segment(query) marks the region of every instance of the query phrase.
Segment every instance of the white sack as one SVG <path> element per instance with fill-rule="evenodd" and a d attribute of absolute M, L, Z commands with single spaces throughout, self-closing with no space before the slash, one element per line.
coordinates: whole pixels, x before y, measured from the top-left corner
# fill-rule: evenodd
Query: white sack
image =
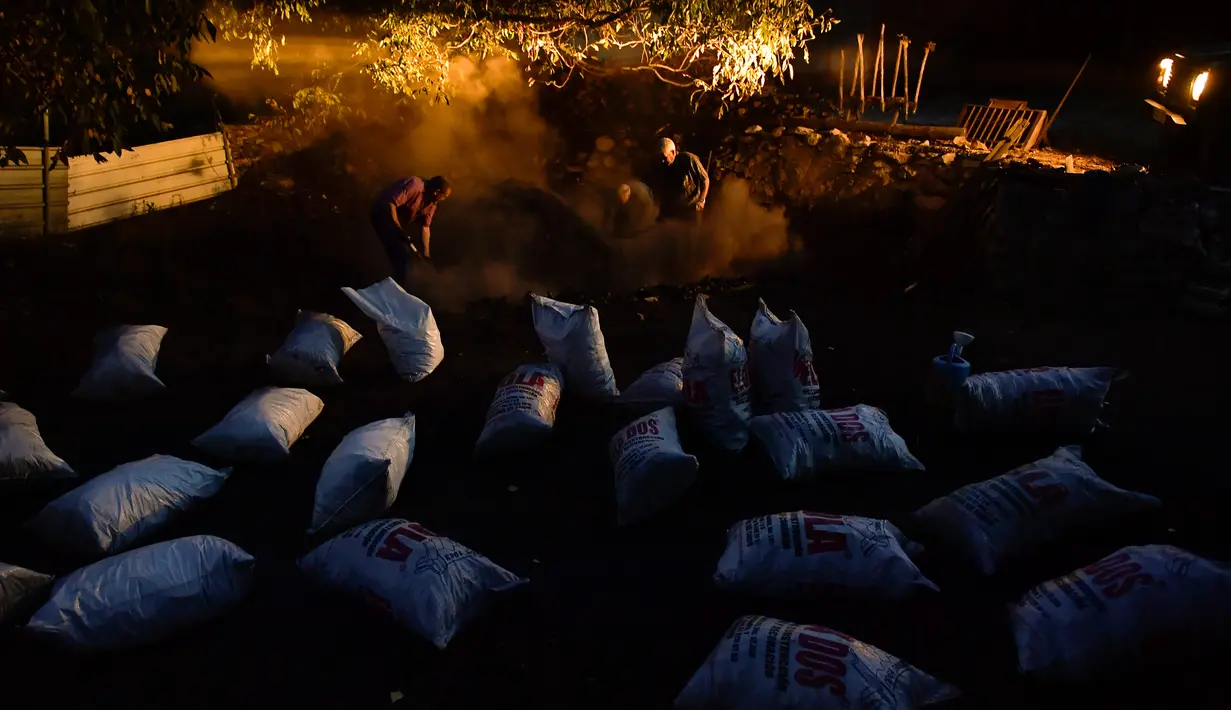
<path fill-rule="evenodd" d="M 476 443 L 474 453 L 476 457 L 512 450 L 525 450 L 538 444 L 549 437 L 553 429 L 563 386 L 562 376 L 558 368 L 551 364 L 531 364 L 521 366 L 500 381 L 486 416 L 484 427 Z"/>
<path fill-rule="evenodd" d="M 140 398 L 164 389 L 166 385 L 155 375 L 162 342 L 168 329 L 162 326 L 150 325 L 137 326 L 125 325 L 103 331 L 95 339 L 95 350 L 91 366 L 71 396 L 83 399 L 98 400 L 123 400 Z"/>
<path fill-rule="evenodd" d="M 560 369 L 569 388 L 578 392 L 584 397 L 597 400 L 609 400 L 620 395 L 606 350 L 597 309 L 589 305 L 584 306 L 566 303 L 531 293 L 532 319 L 536 333 L 547 354 L 548 359 Z"/>
<path fill-rule="evenodd" d="M 684 710 L 914 710 L 958 697 L 961 692 L 886 652 L 823 626 L 801 625 L 763 616 L 744 616 L 734 623 L 675 700 L 675 707 Z"/>
<path fill-rule="evenodd" d="M 76 478 L 77 475 L 67 463 L 51 451 L 40 434 L 35 417 L 31 412 L 13 403 L 0 401 L 0 481 Z"/>
<path fill-rule="evenodd" d="M 696 298 L 687 340 L 683 370 L 685 402 L 696 418 L 708 439 L 716 445 L 733 452 L 741 451 L 748 442 L 751 410 L 747 355 L 742 340 L 708 310 L 704 295 Z"/>
<path fill-rule="evenodd" d="M 380 420 L 360 427 L 348 433 L 327 459 L 316 487 L 314 507 L 308 534 L 344 529 L 385 513 L 394 503 L 414 453 L 416 428 L 416 418 L 411 412 L 401 417 Z"/>
<path fill-rule="evenodd" d="M 1159 507 L 1160 501 L 1152 496 L 1121 489 L 1101 479 L 1082 459 L 1080 446 L 1060 447 L 1050 456 L 1022 466 L 995 478 L 965 486 L 924 506 L 913 515 L 920 525 L 965 557 L 970 564 L 986 575 L 994 573 L 1008 560 L 1039 552 L 1046 546 L 1083 529 L 1114 522 L 1115 518 Z"/>
<path fill-rule="evenodd" d="M 88 557 L 96 558 L 123 552 L 144 544 L 178 516 L 219 491 L 231 472 L 229 468 L 218 470 L 173 456 L 155 455 L 144 459 L 124 464 L 95 477 L 46 505 L 27 525 L 31 533 L 45 543 Z"/>
<path fill-rule="evenodd" d="M 1157 656 L 1161 644 L 1179 644 L 1199 647 L 1222 641 L 1231 627 L 1231 569 L 1226 564 L 1210 561 L 1170 545 L 1129 546 L 1091 565 L 1033 588 L 1010 608 L 1010 620 L 1021 673 L 1054 680 L 1080 681 L 1138 659 L 1145 650 Z"/>
<path fill-rule="evenodd" d="M 1093 431 L 1110 386 L 1117 373 L 1114 369 L 1104 367 L 1084 368 L 1044 367 L 1032 369 L 993 372 L 974 375 L 967 379 L 958 393 L 955 403 L 955 427 L 964 430 L 990 429 L 1007 430 L 1039 430 L 1057 433 L 1084 434 Z"/>
<path fill-rule="evenodd" d="M 341 291 L 362 311 L 377 323 L 378 332 L 385 345 L 395 370 L 399 377 L 411 383 L 420 381 L 436 369 L 445 356 L 440 333 L 430 306 L 420 299 L 408 293 L 391 277 L 358 291 L 344 286 Z"/>
<path fill-rule="evenodd" d="M 26 568 L 0 563 L 0 627 L 17 622 L 18 616 L 21 612 L 30 608 L 53 582 L 53 576 L 37 572 Z"/>
<path fill-rule="evenodd" d="M 751 325 L 748 352 L 755 408 L 760 413 L 815 410 L 819 408 L 820 389 L 813 363 L 813 350 L 808 330 L 795 312 L 790 310 L 790 319 L 782 322 L 768 308 L 763 299 L 758 301 L 759 305 Z"/>
<path fill-rule="evenodd" d="M 213 455 L 227 459 L 260 462 L 278 461 L 289 456 L 290 448 L 322 411 L 324 404 L 320 398 L 304 389 L 266 387 L 255 391 L 230 410 L 220 422 L 193 440 L 195 446 Z"/>
<path fill-rule="evenodd" d="M 659 408 L 664 406 L 673 407 L 684 403 L 683 390 L 683 358 L 674 358 L 650 368 L 643 373 L 619 395 L 618 400 L 621 404 Z"/>
<path fill-rule="evenodd" d="M 777 413 L 753 418 L 751 429 L 768 453 L 777 472 L 786 480 L 807 480 L 822 474 L 845 470 L 878 471 L 901 470 L 924 470 L 924 466 L 909 451 L 904 441 L 890 426 L 887 416 L 877 408 L 861 404 L 840 409 Z"/>
<path fill-rule="evenodd" d="M 825 594 L 849 597 L 871 597 L 889 600 L 907 599 L 923 588 L 937 591 L 938 587 L 922 574 L 909 556 L 922 552 L 921 546 L 911 542 L 893 525 L 884 520 L 802 511 L 746 519 L 729 528 L 727 546 L 718 563 L 714 578 L 717 586 L 721 589 L 785 598 L 807 598 Z"/>
<path fill-rule="evenodd" d="M 324 386 L 341 384 L 343 381 L 338 371 L 341 359 L 362 336 L 348 324 L 332 315 L 301 310 L 297 312 L 296 325 L 283 343 L 273 355 L 266 358 L 274 377 L 302 386 Z"/>
<path fill-rule="evenodd" d="M 641 520 L 661 511 L 681 498 L 695 480 L 699 464 L 695 457 L 684 452 L 680 444 L 674 411 L 670 408 L 664 408 L 634 421 L 610 439 L 609 455 L 614 473 L 618 524 L 626 524 Z"/>
<path fill-rule="evenodd" d="M 214 536 L 198 535 L 159 543 L 126 552 L 79 569 L 56 582 L 50 600 L 30 618 L 27 628 L 60 644 L 86 650 L 114 650 L 158 641 L 183 629 L 221 616 L 244 598 L 250 585 L 255 562 L 252 556 L 229 541 Z"/>
<path fill-rule="evenodd" d="M 405 628 L 443 649 L 468 622 L 484 611 L 493 595 L 528 582 L 482 556 L 448 538 L 437 536 L 418 524 L 401 519 L 385 519 L 366 523 L 329 540 L 305 556 L 299 563 L 301 571 L 321 584 L 356 596 L 388 613 Z"/>

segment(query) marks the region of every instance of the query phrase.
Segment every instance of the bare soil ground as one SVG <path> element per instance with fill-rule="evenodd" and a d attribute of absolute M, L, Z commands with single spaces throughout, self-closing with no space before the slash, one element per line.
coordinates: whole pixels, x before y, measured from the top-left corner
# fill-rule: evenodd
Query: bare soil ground
<path fill-rule="evenodd" d="M 840 477 L 804 486 L 776 482 L 755 444 L 738 457 L 710 451 L 689 433 L 685 445 L 703 459 L 699 484 L 682 504 L 651 524 L 617 530 L 606 442 L 629 415 L 566 398 L 553 445 L 539 457 L 485 470 L 470 466 L 469 454 L 498 378 L 540 354 L 526 301 L 485 301 L 437 315 L 447 353 L 441 368 L 416 386 L 397 380 L 374 328 L 338 290 L 382 278 L 371 236 L 361 230 L 364 197 L 332 184 L 327 201 L 308 188 L 284 197 L 260 189 L 255 178 L 222 198 L 65 237 L 0 244 L 0 387 L 36 415 L 49 446 L 88 476 L 154 453 L 197 457 L 189 442 L 255 387 L 270 383 L 264 361 L 291 328 L 297 308 L 340 315 L 366 336 L 342 362 L 343 387 L 321 392 L 326 408 L 283 466 L 241 466 L 218 497 L 166 535 L 210 533 L 232 540 L 258 558 L 258 577 L 248 602 L 223 619 L 148 649 L 99 657 L 75 657 L 39 648 L 13 631 L 1 636 L 6 706 L 156 708 L 385 707 L 394 690 L 413 708 L 537 707 L 666 708 L 730 623 L 741 614 L 758 613 L 831 626 L 890 651 L 966 691 L 954 708 L 1040 708 L 1082 702 L 1124 707 L 1226 707 L 1226 692 L 1207 667 L 1164 652 L 1173 662 L 1082 689 L 1033 688 L 1017 679 L 1004 608 L 1021 590 L 1129 544 L 1167 541 L 1210 556 L 1227 557 L 1226 414 L 1219 406 L 1228 389 L 1226 325 L 1188 319 L 1162 305 L 1126 310 L 1078 287 L 1059 305 L 990 297 L 962 283 L 902 290 L 916 275 L 878 259 L 885 235 L 842 231 L 804 214 L 793 223 L 807 247 L 789 263 L 736 280 L 656 287 L 630 294 L 560 294 L 597 303 L 617 380 L 625 385 L 650 365 L 682 354 L 694 294 L 710 293 L 712 310 L 745 337 L 759 296 L 777 310 L 795 309 L 811 329 L 825 407 L 865 402 L 883 408 L 928 470 L 922 474 Z M 1073 441 L 961 438 L 923 404 L 925 369 L 956 327 L 978 335 L 969 354 L 979 371 L 1056 364 L 1125 366 L 1132 376 L 1113 388 L 1106 418 L 1111 427 L 1084 442 L 1094 469 L 1116 484 L 1156 494 L 1166 503 L 1160 514 L 1053 549 L 996 580 L 976 580 L 949 568 L 937 548 L 923 567 L 943 592 L 904 606 L 818 600 L 794 605 L 718 594 L 710 580 L 728 525 L 747 516 L 801 508 L 902 519 L 908 512 L 962 484 L 996 475 Z M 416 456 L 393 512 L 462 542 L 530 580 L 440 652 L 358 605 L 315 590 L 295 571 L 322 461 L 347 430 L 410 410 L 419 417 Z M 89 406 L 67 398 L 89 361 L 93 333 L 116 323 L 156 323 L 169 327 L 159 368 L 168 392 L 150 401 L 124 406 Z M 0 500 L 0 560 L 65 573 L 64 562 L 30 544 L 17 526 L 55 492 L 4 492 Z M 306 185 L 326 169 L 304 158 L 292 173 Z"/>

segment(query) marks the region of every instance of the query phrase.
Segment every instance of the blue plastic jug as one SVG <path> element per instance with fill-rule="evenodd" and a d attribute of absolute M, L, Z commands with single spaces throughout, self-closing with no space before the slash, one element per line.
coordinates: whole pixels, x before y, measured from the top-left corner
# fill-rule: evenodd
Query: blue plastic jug
<path fill-rule="evenodd" d="M 954 342 L 950 347 L 949 352 L 932 359 L 928 382 L 928 401 L 935 406 L 947 407 L 951 405 L 955 394 L 970 376 L 971 367 L 970 362 L 960 356 L 964 346 L 973 341 L 973 336 L 960 331 L 954 331 Z"/>

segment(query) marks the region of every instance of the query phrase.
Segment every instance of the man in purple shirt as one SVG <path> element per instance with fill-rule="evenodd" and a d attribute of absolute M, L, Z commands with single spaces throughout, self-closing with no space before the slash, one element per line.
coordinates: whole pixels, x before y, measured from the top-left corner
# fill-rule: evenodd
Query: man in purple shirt
<path fill-rule="evenodd" d="M 451 196 L 451 186 L 443 176 L 435 176 L 425 181 L 413 176 L 397 180 L 382 191 L 373 204 L 370 218 L 374 229 L 391 262 L 394 278 L 406 289 L 410 288 L 410 271 L 414 252 L 418 252 L 424 259 L 430 259 L 430 226 L 438 204 Z"/>

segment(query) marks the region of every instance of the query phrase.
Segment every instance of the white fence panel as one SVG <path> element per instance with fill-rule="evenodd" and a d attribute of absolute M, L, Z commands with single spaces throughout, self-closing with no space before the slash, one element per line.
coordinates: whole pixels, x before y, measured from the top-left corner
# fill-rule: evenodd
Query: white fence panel
<path fill-rule="evenodd" d="M 38 147 L 20 147 L 29 162 L 23 165 L 10 165 L 0 168 L 0 233 L 41 233 L 43 228 L 43 198 L 42 149 Z M 54 232 L 64 231 L 67 224 L 67 208 L 68 170 L 63 164 L 55 165 L 49 174 L 49 231 Z M 53 148 L 50 152 L 53 165 L 58 151 Z"/>
<path fill-rule="evenodd" d="M 67 189 L 67 229 L 78 229 L 212 197 L 232 188 L 232 175 L 222 132 L 137 147 L 119 156 L 111 156 L 101 164 L 89 155 L 69 158 Z"/>

